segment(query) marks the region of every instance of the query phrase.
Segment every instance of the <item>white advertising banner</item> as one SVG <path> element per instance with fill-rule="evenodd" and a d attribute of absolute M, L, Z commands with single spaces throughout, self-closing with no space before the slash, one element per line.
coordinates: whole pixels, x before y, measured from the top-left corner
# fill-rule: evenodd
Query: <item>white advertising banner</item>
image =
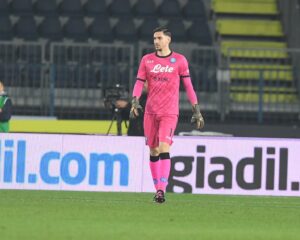
<path fill-rule="evenodd" d="M 34 134 L 0 134 L 0 189 L 25 189 L 91 191 L 154 192 L 149 166 L 149 152 L 143 137 L 129 137 L 82 135 Z M 265 195 L 288 196 L 300 196 L 300 139 L 272 139 L 221 137 L 175 137 L 171 150 L 172 164 L 167 191 L 201 194 Z"/>
<path fill-rule="evenodd" d="M 142 168 L 144 153 L 144 143 L 141 139 L 131 138 L 122 138 L 110 136 L 65 135 L 29 134 L 1 134 L 0 141 L 0 188 L 5 189 L 36 189 L 90 191 L 117 191 L 136 192 L 141 190 Z M 138 161 L 133 161 L 137 159 L 141 159 Z"/>

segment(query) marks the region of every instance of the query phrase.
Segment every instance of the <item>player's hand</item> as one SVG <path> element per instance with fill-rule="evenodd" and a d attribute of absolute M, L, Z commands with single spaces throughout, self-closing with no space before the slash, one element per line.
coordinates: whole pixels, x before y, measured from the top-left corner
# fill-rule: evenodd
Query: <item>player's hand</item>
<path fill-rule="evenodd" d="M 198 104 L 195 104 L 193 107 L 193 114 L 191 119 L 191 123 L 196 125 L 197 130 L 198 129 L 202 129 L 203 128 L 205 123 L 204 124 L 204 119 L 200 111 L 200 108 Z"/>
<path fill-rule="evenodd" d="M 132 106 L 130 112 L 130 116 L 129 114 L 130 119 L 134 119 L 139 116 L 139 111 L 143 112 L 141 111 L 143 111 L 142 107 L 139 102 L 139 101 L 135 96 L 132 100 L 131 104 Z"/>

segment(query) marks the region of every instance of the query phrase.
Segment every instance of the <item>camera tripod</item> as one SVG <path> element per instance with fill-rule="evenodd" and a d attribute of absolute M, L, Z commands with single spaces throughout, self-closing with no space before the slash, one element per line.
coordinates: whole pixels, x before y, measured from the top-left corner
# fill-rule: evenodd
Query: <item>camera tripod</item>
<path fill-rule="evenodd" d="M 111 122 L 107 132 L 106 135 L 109 135 L 110 132 L 114 121 L 116 121 L 117 125 L 117 135 L 120 136 L 122 135 L 122 123 L 123 119 L 122 118 L 121 111 L 120 109 L 115 107 L 113 111 L 113 116 L 111 120 Z"/>

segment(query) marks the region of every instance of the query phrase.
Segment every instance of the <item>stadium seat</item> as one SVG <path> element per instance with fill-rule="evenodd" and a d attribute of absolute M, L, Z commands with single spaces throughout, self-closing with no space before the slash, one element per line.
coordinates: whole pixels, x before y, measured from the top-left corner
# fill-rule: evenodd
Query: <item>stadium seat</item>
<path fill-rule="evenodd" d="M 84 20 L 82 18 L 78 17 L 71 17 L 65 25 L 64 28 L 64 37 L 71 39 L 72 39 L 77 42 L 87 41 L 88 35 Z"/>
<path fill-rule="evenodd" d="M 156 17 L 157 15 L 157 11 L 156 6 L 154 0 L 139 0 L 135 5 L 133 8 L 136 16 L 139 17 L 143 17 L 141 18 L 148 17 Z"/>
<path fill-rule="evenodd" d="M 276 1 L 250 1 L 228 0 L 226 1 L 222 0 L 213 0 L 212 5 L 213 11 L 216 13 L 227 14 L 225 13 L 234 14 L 246 14 L 265 15 L 274 15 L 278 14 L 277 3 Z"/>
<path fill-rule="evenodd" d="M 35 11 L 37 15 L 44 16 L 49 16 L 58 15 L 57 7 L 56 2 L 56 0 L 38 0 L 35 4 Z"/>
<path fill-rule="evenodd" d="M 3 14 L 8 14 L 9 12 L 9 8 L 7 0 L 0 0 L 0 12 L 1 16 Z"/>
<path fill-rule="evenodd" d="M 61 15 L 66 16 L 73 16 L 71 17 L 78 16 L 83 16 L 83 11 L 82 7 L 81 2 L 80 0 L 63 0 L 60 5 L 60 11 Z"/>
<path fill-rule="evenodd" d="M 84 5 L 85 13 L 88 16 L 95 17 L 108 14 L 107 13 L 107 8 L 106 1 L 104 0 L 88 0 L 86 4 Z"/>
<path fill-rule="evenodd" d="M 262 99 L 264 103 L 295 103 L 299 102 L 296 89 L 287 87 L 265 87 L 264 90 L 263 94 Z M 259 93 L 259 88 L 256 86 L 231 86 L 230 89 L 230 96 L 231 100 L 238 102 L 251 103 L 258 103 L 260 98 Z"/>
<path fill-rule="evenodd" d="M 168 29 L 171 31 L 172 35 L 172 41 L 175 42 L 183 42 L 187 40 L 186 34 L 186 30 L 183 22 L 181 18 L 172 18 L 168 23 Z"/>
<path fill-rule="evenodd" d="M 287 45 L 285 42 L 259 41 L 244 41 L 225 40 L 221 42 L 221 50 L 223 55 L 232 57 L 241 58 L 252 58 L 263 59 L 267 58 L 274 59 L 281 59 L 288 58 L 288 55 L 286 51 Z"/>
<path fill-rule="evenodd" d="M 290 65 L 267 64 L 249 64 L 233 63 L 229 65 L 230 71 L 230 78 L 232 79 L 247 80 L 258 80 L 262 77 L 264 80 L 269 81 L 292 81 L 293 79 L 292 68 Z"/>
<path fill-rule="evenodd" d="M 33 14 L 33 10 L 32 1 L 30 0 L 13 0 L 11 4 L 12 13 L 16 15 L 22 16 L 27 15 L 31 15 Z"/>
<path fill-rule="evenodd" d="M 189 0 L 183 8 L 183 16 L 187 19 L 196 19 L 201 18 L 206 19 L 206 12 L 204 4 L 202 0 Z"/>
<path fill-rule="evenodd" d="M 35 20 L 33 17 L 34 16 L 23 16 L 22 18 L 21 16 L 15 26 L 15 30 L 16 36 L 25 40 L 33 41 L 37 40 L 38 36 L 37 28 Z"/>
<path fill-rule="evenodd" d="M 124 17 L 120 18 L 114 29 L 114 35 L 117 40 L 121 40 L 127 42 L 133 42 L 137 40 L 137 34 L 136 30 L 135 25 L 132 18 L 130 17 Z"/>
<path fill-rule="evenodd" d="M 113 35 L 112 30 L 108 16 L 103 15 L 101 16 L 96 17 L 89 27 L 89 33 L 91 38 L 100 42 L 109 42 L 113 41 Z"/>
<path fill-rule="evenodd" d="M 131 11 L 131 7 L 130 2 L 129 0 L 114 0 L 109 7 L 111 15 L 115 17 L 119 17 L 130 16 L 132 15 Z"/>
<path fill-rule="evenodd" d="M 62 27 L 58 18 L 59 17 L 51 16 L 50 17 L 46 17 L 40 25 L 39 28 L 40 37 L 45 38 L 51 41 L 59 41 L 63 38 L 63 34 Z"/>
<path fill-rule="evenodd" d="M 140 41 L 141 40 L 147 41 L 152 43 L 153 41 L 153 31 L 157 26 L 158 28 L 159 24 L 157 18 L 153 17 L 147 17 L 149 18 L 145 18 L 143 22 L 140 26 L 138 32 Z"/>
<path fill-rule="evenodd" d="M 187 31 L 188 39 L 193 42 L 197 43 L 201 45 L 205 45 L 208 46 L 212 45 L 212 37 L 207 23 L 206 19 L 196 19 L 198 20 L 194 20 L 192 24 L 188 29 Z"/>
<path fill-rule="evenodd" d="M 11 40 L 13 36 L 13 30 L 11 22 L 9 16 L 5 14 L 0 14 L 0 40 Z"/>
<path fill-rule="evenodd" d="M 281 22 L 276 20 L 243 20 L 239 19 L 237 22 L 237 20 L 229 19 L 219 19 L 216 23 L 216 27 L 219 34 L 224 35 L 236 35 L 245 36 L 268 37 L 283 37 L 283 34 Z"/>
<path fill-rule="evenodd" d="M 177 18 L 181 16 L 181 11 L 180 6 L 177 0 L 164 0 L 159 7 L 159 11 L 160 17 L 166 18 L 173 17 L 177 17 Z"/>

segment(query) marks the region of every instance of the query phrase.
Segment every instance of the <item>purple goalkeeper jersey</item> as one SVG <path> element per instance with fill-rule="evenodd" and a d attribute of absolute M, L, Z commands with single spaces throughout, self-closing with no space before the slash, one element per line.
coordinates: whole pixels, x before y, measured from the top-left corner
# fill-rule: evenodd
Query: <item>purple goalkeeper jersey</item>
<path fill-rule="evenodd" d="M 145 112 L 149 114 L 179 114 L 179 94 L 180 80 L 186 78 L 190 78 L 189 72 L 188 63 L 185 57 L 180 54 L 175 52 L 171 52 L 171 54 L 163 57 L 159 56 L 155 53 L 148 54 L 144 56 L 141 60 L 137 76 L 138 81 L 148 81 L 148 92 L 147 101 L 146 105 Z M 193 92 L 194 96 L 196 94 Z"/>

